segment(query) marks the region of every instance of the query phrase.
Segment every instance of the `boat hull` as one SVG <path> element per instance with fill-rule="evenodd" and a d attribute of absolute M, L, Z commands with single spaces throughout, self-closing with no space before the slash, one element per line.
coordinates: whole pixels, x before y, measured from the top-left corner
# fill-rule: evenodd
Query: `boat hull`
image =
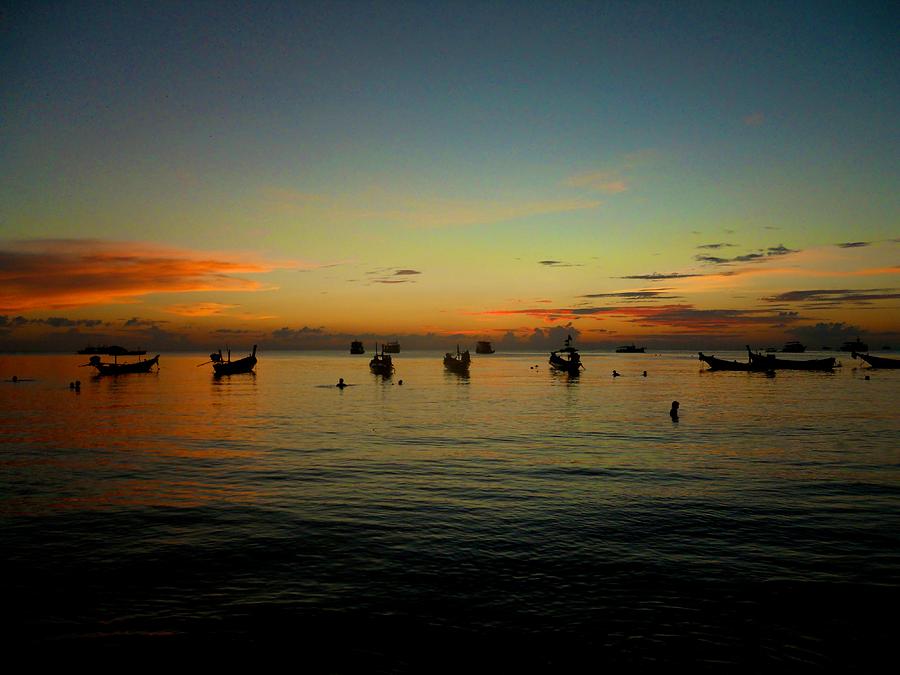
<path fill-rule="evenodd" d="M 559 357 L 555 354 L 551 354 L 549 360 L 549 364 L 551 368 L 559 372 L 564 372 L 570 375 L 577 375 L 580 373 L 582 366 L 580 360 L 573 361 Z"/>
<path fill-rule="evenodd" d="M 252 372 L 257 362 L 256 356 L 250 356 L 236 361 L 213 363 L 214 374 L 218 376 L 239 374 Z"/>
<path fill-rule="evenodd" d="M 873 368 L 890 369 L 900 369 L 900 359 L 895 359 L 875 356 L 853 352 L 851 357 L 855 358 L 859 357 L 867 363 Z"/>
<path fill-rule="evenodd" d="M 833 370 L 836 362 L 835 358 L 831 357 L 821 359 L 801 360 L 781 359 L 771 355 L 754 354 L 748 350 L 751 369 L 761 371 L 782 369 L 783 370 L 829 371 Z"/>
<path fill-rule="evenodd" d="M 91 363 L 97 370 L 99 375 L 108 376 L 113 376 L 137 373 L 147 373 L 155 366 L 157 366 L 160 355 L 158 354 L 151 359 L 144 360 L 136 362 L 119 364 L 117 363 Z"/>
<path fill-rule="evenodd" d="M 461 374 L 468 374 L 469 370 L 470 362 L 467 357 L 457 358 L 451 355 L 446 355 L 443 360 L 444 367 L 449 371 Z"/>
<path fill-rule="evenodd" d="M 750 363 L 744 363 L 731 360 L 720 359 L 713 356 L 708 356 L 700 352 L 699 355 L 699 360 L 707 363 L 712 371 L 739 371 L 748 372 L 752 370 Z"/>

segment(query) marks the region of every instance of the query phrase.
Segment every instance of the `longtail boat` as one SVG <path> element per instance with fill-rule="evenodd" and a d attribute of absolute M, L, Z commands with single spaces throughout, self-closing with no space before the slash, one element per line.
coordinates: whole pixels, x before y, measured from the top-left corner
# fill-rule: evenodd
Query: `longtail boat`
<path fill-rule="evenodd" d="M 732 360 L 721 359 L 714 356 L 709 356 L 705 355 L 699 351 L 699 359 L 709 365 L 711 371 L 749 371 L 753 370 L 749 362 L 745 363 Z"/>
<path fill-rule="evenodd" d="M 747 348 L 751 370 L 764 371 L 781 369 L 798 370 L 823 371 L 830 371 L 834 369 L 836 361 L 833 357 L 818 359 L 798 360 L 778 358 L 772 355 L 766 355 L 752 352 L 748 345 Z"/>
<path fill-rule="evenodd" d="M 468 349 L 461 353 L 457 344 L 456 355 L 449 352 L 445 354 L 443 361 L 444 366 L 451 371 L 460 374 L 468 374 L 471 360 Z"/>
<path fill-rule="evenodd" d="M 858 353 L 854 351 L 851 356 L 854 358 L 860 358 L 870 365 L 872 368 L 893 369 L 900 369 L 900 359 L 896 359 L 884 357 L 880 357 L 867 354 Z"/>
<path fill-rule="evenodd" d="M 114 353 L 114 363 L 102 362 L 99 355 L 92 356 L 87 364 L 82 364 L 82 367 L 92 366 L 97 369 L 99 375 L 118 375 L 134 373 L 145 373 L 150 371 L 154 365 L 158 367 L 159 354 L 150 359 L 142 359 L 135 362 L 125 363 L 119 364 Z"/>
<path fill-rule="evenodd" d="M 384 344 L 382 346 L 382 350 L 380 356 L 378 352 L 378 345 L 376 344 L 375 353 L 369 364 L 370 369 L 373 374 L 389 377 L 393 373 L 394 369 L 391 356 L 385 354 Z"/>
<path fill-rule="evenodd" d="M 252 372 L 257 362 L 256 354 L 257 350 L 257 345 L 253 345 L 252 353 L 248 356 L 234 361 L 231 360 L 231 350 L 227 349 L 227 356 L 223 358 L 222 351 L 210 354 L 210 360 L 213 365 L 214 375 L 218 376 L 248 373 Z"/>
<path fill-rule="evenodd" d="M 549 359 L 550 367 L 556 371 L 565 372 L 571 375 L 578 375 L 583 367 L 577 349 L 571 346 L 572 338 L 570 334 L 565 341 L 565 346 L 559 350 L 551 351 Z"/>
<path fill-rule="evenodd" d="M 365 350 L 362 341 L 352 341 L 350 349 L 350 354 L 364 354 Z"/>

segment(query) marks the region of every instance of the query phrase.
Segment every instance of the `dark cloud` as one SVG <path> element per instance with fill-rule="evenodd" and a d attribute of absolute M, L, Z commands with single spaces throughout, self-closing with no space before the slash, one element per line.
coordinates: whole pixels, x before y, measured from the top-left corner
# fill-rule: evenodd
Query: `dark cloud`
<path fill-rule="evenodd" d="M 138 317 L 133 317 L 122 324 L 126 327 L 154 327 L 161 323 L 170 323 L 165 320 L 156 320 L 142 319 Z"/>
<path fill-rule="evenodd" d="M 0 326 L 5 327 L 13 327 L 27 325 L 43 325 L 58 328 L 88 327 L 89 328 L 104 325 L 104 321 L 97 319 L 71 319 L 63 317 L 59 317 L 37 318 L 29 319 L 22 316 L 17 316 L 11 319 L 5 315 L 0 317 Z"/>
<path fill-rule="evenodd" d="M 646 290 L 625 292 L 607 293 L 599 293 L 582 295 L 577 297 L 588 298 L 619 298 L 625 300 L 632 300 L 671 299 L 676 299 L 682 296 L 666 295 L 662 293 L 671 289 L 658 289 L 656 290 Z"/>
<path fill-rule="evenodd" d="M 837 306 L 849 303 L 867 305 L 880 300 L 893 300 L 900 299 L 900 292 L 893 288 L 883 289 L 821 289 L 788 291 L 777 295 L 762 298 L 767 302 L 800 303 L 808 303 L 812 306 Z"/>
<path fill-rule="evenodd" d="M 411 280 L 405 279 L 400 280 L 390 279 L 375 279 L 372 283 L 389 284 L 393 284 L 412 283 Z"/>
<path fill-rule="evenodd" d="M 569 263 L 563 261 L 553 260 L 540 260 L 538 264 L 549 267 L 578 267 L 583 266 L 579 264 Z"/>
<path fill-rule="evenodd" d="M 860 241 L 850 242 L 838 243 L 837 246 L 841 248 L 856 248 L 870 246 L 872 242 Z"/>
<path fill-rule="evenodd" d="M 766 259 L 770 257 L 781 256 L 799 252 L 799 250 L 786 248 L 783 244 L 779 244 L 760 251 L 737 256 L 730 258 L 725 258 L 713 256 L 696 255 L 695 260 L 705 263 L 719 265 L 726 265 L 737 262 L 758 262 Z"/>
<path fill-rule="evenodd" d="M 838 346 L 843 342 L 854 338 L 863 333 L 859 326 L 852 325 L 841 322 L 829 323 L 820 322 L 814 325 L 800 326 L 792 328 L 789 332 L 802 342 L 814 347 L 825 346 L 834 347 Z"/>
<path fill-rule="evenodd" d="M 729 243 L 721 242 L 719 243 L 715 243 L 699 245 L 695 248 L 702 249 L 718 249 L 726 247 L 733 247 L 736 245 Z"/>
<path fill-rule="evenodd" d="M 416 270 L 408 269 L 401 269 L 394 272 L 394 276 L 417 275 L 423 274 L 421 272 Z"/>
<path fill-rule="evenodd" d="M 652 281 L 656 281 L 674 279 L 688 278 L 708 276 L 704 274 L 663 273 L 651 273 L 653 274 L 633 275 L 619 277 L 617 278 L 624 279 L 643 280 Z"/>
<path fill-rule="evenodd" d="M 276 340 L 291 340 L 312 335 L 320 335 L 324 334 L 324 327 L 312 328 L 305 326 L 300 329 L 293 329 L 285 327 L 272 331 L 272 338 Z"/>

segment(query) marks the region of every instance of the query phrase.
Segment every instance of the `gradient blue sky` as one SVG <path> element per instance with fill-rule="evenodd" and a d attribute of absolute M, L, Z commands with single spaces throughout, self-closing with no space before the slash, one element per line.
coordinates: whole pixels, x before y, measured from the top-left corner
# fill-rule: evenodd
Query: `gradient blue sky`
<path fill-rule="evenodd" d="M 436 3 L 2 3 L 0 30 L 0 255 L 9 292 L 0 296 L 8 346 L 27 328 L 54 343 L 46 317 L 101 321 L 108 332 L 124 332 L 129 318 L 202 344 L 214 330 L 243 330 L 264 337 L 281 328 L 315 327 L 322 335 L 456 333 L 524 335 L 571 321 L 590 342 L 717 334 L 787 340 L 796 327 L 837 324 L 892 339 L 900 337 L 898 298 L 900 56 L 897 3 Z M 78 298 L 49 291 L 36 251 L 68 258 L 69 271 L 111 249 L 143 258 L 140 268 L 152 282 L 154 261 L 215 261 L 169 285 L 116 283 L 122 267 L 97 267 L 109 281 Z M 692 311 L 745 312 L 735 324 L 634 323 L 627 312 L 573 313 L 564 310 L 599 308 L 590 295 L 652 311 L 663 305 Z M 653 274 L 704 274 L 670 282 L 669 298 L 613 296 L 650 290 L 648 282 L 620 278 Z M 844 301 L 805 308 L 770 300 L 780 294 L 818 290 Z M 234 273 L 223 263 L 253 263 Z M 785 325 L 776 312 L 798 312 Z"/>

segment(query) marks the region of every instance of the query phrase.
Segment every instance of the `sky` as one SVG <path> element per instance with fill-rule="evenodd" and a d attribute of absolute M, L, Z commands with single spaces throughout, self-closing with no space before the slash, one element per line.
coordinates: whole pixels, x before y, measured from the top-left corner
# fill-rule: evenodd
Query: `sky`
<path fill-rule="evenodd" d="M 816 348 L 854 338 L 900 346 L 900 7 L 894 2 L 189 2 L 0 2 L 0 350 L 63 351 L 103 342 L 156 350 L 233 348 L 346 349 L 350 340 L 400 340 L 405 347 L 446 349 L 460 340 L 488 339 L 507 349 L 556 348 L 567 333 L 582 346 L 601 349 L 632 342 L 658 348 L 764 347 L 798 339 Z"/>

